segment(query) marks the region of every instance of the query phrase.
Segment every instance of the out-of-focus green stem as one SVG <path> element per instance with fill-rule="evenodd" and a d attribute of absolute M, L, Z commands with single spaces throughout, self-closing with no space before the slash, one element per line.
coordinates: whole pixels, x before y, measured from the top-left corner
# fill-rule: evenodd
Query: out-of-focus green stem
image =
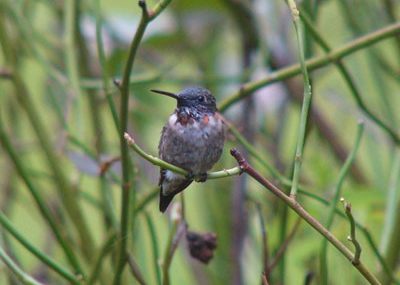
<path fill-rule="evenodd" d="M 49 167 L 53 173 L 55 183 L 64 207 L 76 229 L 79 234 L 81 250 L 89 260 L 94 250 L 94 245 L 88 227 L 76 198 L 78 196 L 72 190 L 73 188 L 67 178 L 62 168 L 62 164 L 52 145 L 50 138 L 36 108 L 34 103 L 17 68 L 17 56 L 10 45 L 12 38 L 8 33 L 8 28 L 3 24 L 4 18 L 2 14 L 0 17 L 0 40 L 3 50 L 4 56 L 7 60 L 7 62 L 13 73 L 12 82 L 16 90 L 15 94 L 19 103 L 26 113 L 32 126 L 34 132 L 39 140 L 41 148 L 45 154 Z"/>
<path fill-rule="evenodd" d="M 155 229 L 154 224 L 150 215 L 146 212 L 144 212 L 144 213 L 146 219 L 146 223 L 150 234 L 152 247 L 154 264 L 153 264 L 156 275 L 157 284 L 160 285 L 162 284 L 162 281 L 160 267 L 158 262 L 159 258 L 159 250 L 157 240 L 156 230 Z"/>
<path fill-rule="evenodd" d="M 161 0 L 152 11 L 148 12 L 146 2 L 143 0 L 139 0 L 138 3 L 142 11 L 141 18 L 131 43 L 120 88 L 121 99 L 120 102 L 120 122 L 119 126 L 120 136 L 120 146 L 122 167 L 121 208 L 121 215 L 119 239 L 119 246 L 118 250 L 116 271 L 114 281 L 114 285 L 120 284 L 121 276 L 122 272 L 127 260 L 127 255 L 126 251 L 127 243 L 127 238 L 129 219 L 130 214 L 129 209 L 131 185 L 132 177 L 131 179 L 132 169 L 129 159 L 128 145 L 123 135 L 127 132 L 129 104 L 129 85 L 131 73 L 135 58 L 142 38 L 147 26 L 155 17 L 161 13 L 163 9 L 167 6 L 170 0 Z"/>
<path fill-rule="evenodd" d="M 338 60 L 333 63 L 337 66 L 339 71 L 349 88 L 353 97 L 356 102 L 358 106 L 365 114 L 367 116 L 379 126 L 389 134 L 396 134 L 396 132 L 389 126 L 377 117 L 367 106 L 364 102 L 359 91 L 354 82 L 349 72 L 341 60 Z M 300 17 L 316 41 L 327 54 L 332 50 L 328 43 L 314 26 L 312 22 L 310 21 L 308 16 L 305 12 L 301 11 Z"/>
<path fill-rule="evenodd" d="M 81 267 L 73 251 L 68 244 L 62 235 L 62 231 L 57 223 L 53 218 L 53 216 L 50 211 L 47 207 L 45 201 L 41 196 L 40 192 L 32 182 L 25 167 L 5 132 L 2 121 L 0 119 L 0 142 L 5 151 L 9 156 L 22 180 L 23 180 L 34 199 L 42 215 L 45 220 L 49 225 L 57 240 L 64 252 L 69 262 L 74 269 L 78 274 L 83 274 Z"/>
<path fill-rule="evenodd" d="M 67 71 L 69 80 L 73 90 L 76 102 L 78 102 L 81 97 L 81 93 L 79 71 L 77 59 L 77 46 L 75 42 L 76 37 L 75 24 L 76 19 L 77 15 L 76 16 L 77 4 L 78 6 L 77 0 L 68 0 L 64 2 L 65 4 L 64 11 L 65 9 L 65 19 L 64 23 L 65 27 L 65 58 Z"/>
<path fill-rule="evenodd" d="M 341 191 L 344 180 L 354 160 L 359 147 L 364 128 L 364 124 L 359 122 L 355 141 L 353 149 L 349 155 L 340 171 L 338 180 L 336 184 L 334 193 L 334 197 L 331 202 L 328 214 L 328 218 L 325 226 L 327 230 L 330 230 L 333 223 L 337 203 L 338 203 L 341 196 Z M 322 241 L 320 256 L 320 268 L 321 284 L 328 284 L 328 267 L 327 250 L 328 242 L 325 238 Z"/>
<path fill-rule="evenodd" d="M 112 115 L 113 121 L 117 131 L 121 130 L 120 129 L 118 116 L 115 104 L 113 98 L 112 98 L 110 82 L 111 82 L 108 70 L 107 65 L 102 36 L 102 20 L 100 12 L 100 0 L 95 0 L 95 9 L 94 9 L 96 20 L 96 41 L 97 49 L 99 60 L 102 70 L 102 86 Z"/>
<path fill-rule="evenodd" d="M 301 110 L 300 121 L 298 130 L 297 143 L 294 161 L 294 167 L 291 190 L 290 189 L 290 194 L 295 200 L 297 193 L 301 166 L 303 158 L 303 152 L 305 140 L 307 122 L 309 110 L 311 105 L 312 95 L 311 85 L 309 79 L 307 68 L 305 63 L 303 31 L 302 23 L 300 22 L 299 13 L 294 0 L 288 0 L 288 4 L 291 11 L 293 21 L 296 32 L 298 47 L 298 52 L 300 61 L 300 65 L 303 77 L 304 87 L 304 94 L 302 106 Z"/>
<path fill-rule="evenodd" d="M 72 284 L 80 284 L 79 278 L 64 268 L 55 261 L 46 255 L 40 250 L 33 246 L 22 234 L 17 231 L 13 225 L 0 210 L 0 224 L 12 235 L 29 251 L 38 258 L 50 268 L 62 276 Z"/>
<path fill-rule="evenodd" d="M 0 260 L 2 260 L 5 264 L 16 276 L 21 283 L 27 285 L 45 285 L 37 281 L 22 270 L 5 252 L 1 246 L 0 247 Z"/>
<path fill-rule="evenodd" d="M 94 282 L 100 277 L 99 271 L 100 273 L 102 263 L 107 255 L 112 249 L 116 239 L 116 234 L 112 233 L 106 240 L 104 244 L 101 248 L 97 257 L 95 260 L 93 268 L 91 271 L 87 284 L 88 285 L 94 284 Z"/>
<path fill-rule="evenodd" d="M 308 71 L 312 71 L 314 70 L 332 63 L 366 47 L 381 41 L 390 37 L 397 36 L 400 32 L 400 23 L 395 23 L 356 39 L 341 47 L 333 50 L 326 55 L 315 57 L 306 61 L 305 64 Z M 219 107 L 219 110 L 223 112 L 229 107 L 238 101 L 248 96 L 253 92 L 272 83 L 295 76 L 301 73 L 301 68 L 299 64 L 295 64 L 272 73 L 267 77 L 258 81 L 250 82 L 243 85 L 238 92 L 234 93 L 222 102 Z M 394 132 L 388 133 L 396 144 L 400 144 L 400 140 L 399 135 Z"/>
<path fill-rule="evenodd" d="M 389 242 L 385 252 L 384 253 L 385 260 L 391 270 L 395 268 L 400 256 L 400 200 L 398 200 L 397 204 L 395 217 L 389 240 Z M 389 276 L 385 275 L 384 275 L 382 279 L 383 282 L 387 282 Z M 399 189 L 400 187 L 400 179 L 398 179 L 397 189 Z"/>
<path fill-rule="evenodd" d="M 170 232 L 168 239 L 167 245 L 162 266 L 163 274 L 163 280 L 162 284 L 165 285 L 170 285 L 169 269 L 172 262 L 173 257 L 179 241 L 184 233 L 186 232 L 186 225 L 184 221 L 177 220 L 179 221 L 173 221 L 173 227 Z"/>
<path fill-rule="evenodd" d="M 122 167 L 121 207 L 120 224 L 120 230 L 118 238 L 119 246 L 117 256 L 117 265 L 114 278 L 114 285 L 119 285 L 121 280 L 122 271 L 127 261 L 127 254 L 126 250 L 129 219 L 130 214 L 129 211 L 129 207 L 132 176 L 132 168 L 129 159 L 128 147 L 124 137 L 124 132 L 126 131 L 128 123 L 129 89 L 129 80 L 135 57 L 141 40 L 143 36 L 148 23 L 147 20 L 148 17 L 146 5 L 144 1 L 140 1 L 139 4 L 142 10 L 142 16 L 129 50 L 129 53 L 125 68 L 123 80 L 121 84 L 120 117 L 120 130 L 119 128 L 120 136 L 120 147 Z"/>

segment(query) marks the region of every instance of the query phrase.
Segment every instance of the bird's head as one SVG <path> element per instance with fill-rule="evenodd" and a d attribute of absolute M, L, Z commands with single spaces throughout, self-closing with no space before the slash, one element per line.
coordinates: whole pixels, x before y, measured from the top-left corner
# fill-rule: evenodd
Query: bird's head
<path fill-rule="evenodd" d="M 150 91 L 160 94 L 168 96 L 173 98 L 177 100 L 177 107 L 180 108 L 184 107 L 197 109 L 195 110 L 203 112 L 209 112 L 213 113 L 217 111 L 216 102 L 214 97 L 209 90 L 201 87 L 190 87 L 184 89 L 177 94 L 165 91 L 151 89 L 153 90 Z"/>

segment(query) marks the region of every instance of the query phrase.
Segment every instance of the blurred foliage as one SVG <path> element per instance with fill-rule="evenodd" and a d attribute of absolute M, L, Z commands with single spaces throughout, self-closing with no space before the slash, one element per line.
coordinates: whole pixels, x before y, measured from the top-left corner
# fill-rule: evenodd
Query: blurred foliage
<path fill-rule="evenodd" d="M 64 239 L 71 248 L 88 280 L 103 245 L 109 241 L 98 279 L 100 284 L 111 284 L 117 242 L 109 237 L 119 228 L 121 175 L 119 138 L 106 97 L 109 93 L 112 101 L 119 107 L 119 90 L 111 81 L 121 79 L 132 38 L 140 17 L 136 1 L 120 0 L 56 0 L 0 0 L 0 118 L 3 131 L 27 173 L 27 178 L 43 198 Z M 131 76 L 128 131 L 145 151 L 155 155 L 162 126 L 175 107 L 174 101 L 148 92 L 152 88 L 176 92 L 186 86 L 199 85 L 210 88 L 219 103 L 239 89 L 243 83 L 262 79 L 273 71 L 297 63 L 297 46 L 291 17 L 285 1 L 220 1 L 175 0 L 149 25 L 139 49 Z M 311 73 L 313 97 L 300 182 L 309 193 L 330 202 L 344 160 L 352 148 L 358 120 L 364 120 L 366 128 L 356 159 L 342 189 L 342 194 L 351 204 L 355 220 L 368 230 L 394 276 L 400 280 L 399 245 L 394 240 L 400 219 L 400 147 L 358 107 L 348 86 L 333 63 Z M 238 180 L 234 177 L 192 184 L 184 193 L 185 219 L 191 231 L 203 233 L 210 232 L 217 234 L 217 246 L 212 259 L 206 266 L 190 257 L 187 241 L 183 238 L 179 243 L 169 271 L 172 284 L 260 284 L 263 270 L 263 249 L 262 230 L 266 231 L 269 262 L 273 259 L 293 227 L 297 218 L 286 206 L 250 178 L 246 184 L 246 199 L 241 201 L 247 214 L 242 252 L 235 256 L 234 225 L 233 189 Z M 246 109 L 240 101 L 223 113 L 244 134 L 249 127 L 254 132 L 253 147 L 284 177 L 291 178 L 303 86 L 298 76 L 258 89 L 251 97 L 254 105 L 250 125 L 241 119 Z M 128 250 L 147 284 L 160 284 L 167 243 L 176 222 L 158 212 L 158 195 L 150 195 L 156 191 L 159 169 L 131 152 L 135 176 L 128 240 Z M 400 41 L 398 29 L 397 35 L 348 56 L 342 60 L 369 109 L 400 136 Z M 324 0 L 304 0 L 298 6 L 309 14 L 314 26 L 334 50 L 361 36 L 399 21 L 400 3 L 394 0 Z M 0 152 L 0 211 L 30 243 L 70 272 L 75 272 L 42 214 L 5 147 L 3 137 Z M 314 273 L 312 284 L 320 284 L 319 257 L 323 238 L 303 221 L 269 277 L 270 284 L 303 284 L 307 274 Z M 4 227 L 0 227 L 0 245 L 24 271 L 45 284 L 70 284 L 29 252 Z M 360 274 L 332 247 L 328 246 L 328 284 L 366 284 Z M 60 191 L 61 184 L 47 158 L 46 147 L 38 136 L 27 110 L 31 105 L 36 111 L 59 167 L 67 182 L 67 193 Z M 357 235 L 363 248 L 361 259 L 386 284 L 390 284 L 367 237 L 358 228 Z M 95 252 L 87 254 L 75 221 L 66 209 L 68 196 L 72 197 L 82 221 L 87 223 Z M 308 195 L 299 194 L 299 200 L 314 217 L 325 225 L 329 206 Z M 101 31 L 106 57 L 105 68 L 109 90 L 104 91 L 103 72 L 96 45 L 96 16 L 101 20 Z M 352 244 L 346 241 L 349 231 L 349 221 L 336 215 L 331 232 L 353 250 Z M 229 135 L 223 156 L 214 169 L 218 170 L 235 166 L 236 162 L 229 154 L 229 148 L 240 146 L 235 136 Z M 325 54 L 306 28 L 306 58 Z M 0 284 L 19 284 L 14 275 L 0 262 Z M 254 37 L 259 42 L 250 52 L 250 63 L 243 67 L 247 39 Z M 126 266 L 123 277 L 124 284 L 135 284 L 136 280 Z M 248 159 L 266 177 L 272 176 L 257 159 Z M 147 197 L 152 198 L 138 211 L 133 211 Z M 261 229 L 257 205 L 259 205 L 264 222 Z M 108 162 L 110 166 L 103 176 L 99 172 Z M 240 19 L 240 8 L 250 19 Z M 71 12 L 66 8 L 74 3 L 77 8 Z M 148 0 L 148 6 L 153 7 L 157 2 Z M 231 280 L 240 271 L 241 279 Z M 342 205 L 337 205 L 340 212 L 344 213 Z"/>

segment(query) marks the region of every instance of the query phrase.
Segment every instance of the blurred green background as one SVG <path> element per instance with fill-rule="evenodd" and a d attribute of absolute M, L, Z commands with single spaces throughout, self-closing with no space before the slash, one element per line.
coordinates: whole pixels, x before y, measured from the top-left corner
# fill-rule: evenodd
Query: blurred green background
<path fill-rule="evenodd" d="M 2 216 L 7 217 L 15 229 L 41 252 L 49 256 L 69 272 L 74 271 L 28 189 L 5 144 L 6 139 L 17 154 L 16 158 L 25 170 L 26 179 L 34 185 L 67 242 L 76 256 L 86 276 L 90 276 L 104 243 L 119 229 L 121 201 L 121 175 L 119 133 L 114 123 L 109 103 L 114 102 L 119 116 L 120 94 L 112 79 L 121 80 L 131 41 L 141 16 L 136 1 L 120 0 L 56 0 L 0 0 L 0 114 L 2 130 L 0 156 L 0 205 Z M 139 48 L 131 75 L 129 104 L 128 131 L 146 152 L 156 155 L 160 131 L 175 107 L 173 100 L 148 92 L 152 88 L 176 92 L 187 86 L 200 85 L 210 89 L 220 104 L 240 89 L 243 83 L 261 80 L 276 70 L 298 63 L 298 45 L 289 9 L 284 1 L 247 1 L 243 0 L 193 1 L 174 0 L 148 27 Z M 341 190 L 341 197 L 352 204 L 354 219 L 370 233 L 373 243 L 361 228 L 357 228 L 357 237 L 363 248 L 361 260 L 385 284 L 395 284 L 387 272 L 399 281 L 400 226 L 400 144 L 366 114 L 354 100 L 354 94 L 335 65 L 330 63 L 311 73 L 313 100 L 308 123 L 301 179 L 301 184 L 308 194 L 299 193 L 299 202 L 325 226 L 341 167 L 354 145 L 359 119 L 364 121 L 365 129 L 359 150 Z M 212 260 L 206 265 L 190 257 L 186 239 L 181 238 L 169 269 L 171 284 L 261 284 L 263 270 L 275 260 L 283 244 L 288 243 L 268 275 L 269 284 L 324 284 L 319 272 L 323 238 L 303 221 L 299 225 L 297 216 L 275 197 L 250 178 L 243 176 L 193 183 L 184 193 L 184 216 L 190 231 L 217 234 L 217 246 Z M 399 31 L 400 2 L 393 0 L 304 0 L 298 6 L 333 51 L 365 34 L 397 24 L 397 34 L 349 55 L 342 60 L 366 106 L 398 136 L 400 120 L 400 45 Z M 254 147 L 260 157 L 285 178 L 291 179 L 303 91 L 302 77 L 298 75 L 258 89 L 249 97 L 224 109 L 223 113 Z M 127 239 L 129 253 L 147 284 L 161 284 L 166 248 L 176 225 L 169 213 L 161 214 L 158 210 L 157 186 L 159 169 L 130 150 L 130 158 L 134 166 L 129 229 Z M 44 284 L 70 284 L 67 280 L 52 270 L 17 241 L 3 224 L 0 228 L 0 245 L 21 269 Z M 328 245 L 328 284 L 368 284 L 337 250 Z M 236 137 L 229 133 L 222 158 L 213 170 L 235 167 L 237 162 L 228 154 L 232 146 L 242 149 L 254 167 L 284 190 L 289 189 L 256 159 L 245 151 Z M 111 284 L 114 275 L 118 240 L 111 239 L 100 272 L 95 274 L 100 284 Z M 57 165 L 68 183 L 66 187 L 75 206 L 83 211 L 74 217 L 68 211 L 68 200 L 60 189 L 60 181 L 47 157 L 46 147 L 56 158 Z M 353 245 L 347 239 L 350 229 L 348 220 L 336 214 L 331 232 L 353 251 Z M 307 58 L 322 57 L 325 53 L 306 26 L 304 51 Z M 94 249 L 87 255 L 75 227 L 76 219 L 87 222 Z M 4 264 L 0 262 L 0 284 L 21 284 Z M 123 284 L 139 284 L 127 266 L 122 279 Z M 101 34 L 106 60 L 101 62 L 96 41 Z M 44 123 L 39 128 L 49 145 L 40 140 L 32 116 Z M 157 1 L 147 1 L 148 8 L 154 7 Z M 149 202 L 136 211 L 143 201 Z M 340 202 L 336 207 L 344 213 Z M 382 259 L 388 268 L 385 274 Z M 315 196 L 328 202 L 322 204 Z"/>

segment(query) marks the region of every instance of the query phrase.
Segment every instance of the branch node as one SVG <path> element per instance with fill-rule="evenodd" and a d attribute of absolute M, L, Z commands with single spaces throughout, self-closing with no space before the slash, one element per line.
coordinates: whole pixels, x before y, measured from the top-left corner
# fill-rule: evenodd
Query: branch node
<path fill-rule="evenodd" d="M 118 88 L 119 88 L 120 90 L 121 86 L 122 83 L 120 79 L 114 78 L 113 80 L 113 84 Z"/>
<path fill-rule="evenodd" d="M 242 173 L 247 169 L 248 165 L 247 161 L 246 160 L 240 152 L 235 148 L 234 148 L 230 150 L 230 154 L 236 159 L 241 170 L 241 174 Z"/>
<path fill-rule="evenodd" d="M 139 0 L 138 3 L 139 7 L 143 9 L 146 9 L 146 5 L 147 7 L 146 2 L 145 0 Z"/>
<path fill-rule="evenodd" d="M 124 132 L 124 137 L 126 141 L 128 144 L 129 145 L 133 145 L 135 144 L 135 140 L 126 132 Z"/>

